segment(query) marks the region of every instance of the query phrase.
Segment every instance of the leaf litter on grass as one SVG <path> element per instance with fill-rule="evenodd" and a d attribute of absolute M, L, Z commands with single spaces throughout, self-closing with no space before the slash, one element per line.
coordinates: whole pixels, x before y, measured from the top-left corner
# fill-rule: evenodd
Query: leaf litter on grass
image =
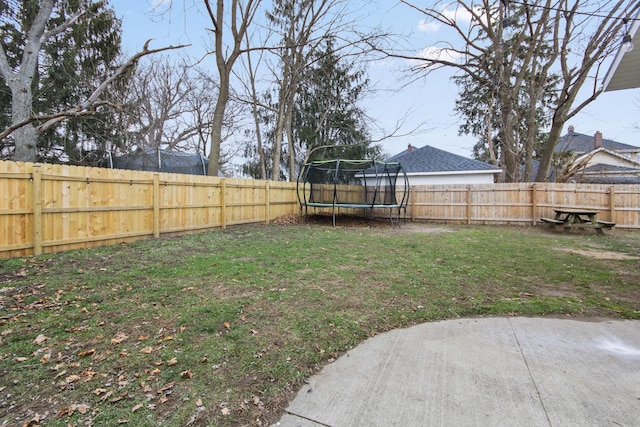
<path fill-rule="evenodd" d="M 4 312 L 0 318 L 0 421 L 21 425 L 31 421 L 44 425 L 99 425 L 108 419 L 132 425 L 266 425 L 276 420 L 289 399 L 304 379 L 367 337 L 397 327 L 458 315 L 570 313 L 631 317 L 640 312 L 637 301 L 630 298 L 631 287 L 618 286 L 619 279 L 634 280 L 620 270 L 631 271 L 634 260 L 583 260 L 567 255 L 541 255 L 549 238 L 508 228 L 486 229 L 448 227 L 437 233 L 399 231 L 388 228 L 312 226 L 306 225 L 247 228 L 4 262 L 0 300 Z M 567 246 L 579 244 L 583 236 L 553 236 Z M 546 295 L 542 282 L 557 290 L 565 289 L 561 295 Z M 629 239 L 633 250 L 638 251 L 637 240 Z M 607 302 L 597 306 L 597 297 Z"/>

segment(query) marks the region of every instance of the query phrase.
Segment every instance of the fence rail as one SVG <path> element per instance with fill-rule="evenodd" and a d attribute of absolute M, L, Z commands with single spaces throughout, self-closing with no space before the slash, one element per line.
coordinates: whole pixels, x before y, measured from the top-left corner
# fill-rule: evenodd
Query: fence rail
<path fill-rule="evenodd" d="M 223 178 L 173 174 L 0 161 L 0 257 L 22 256 L 119 243 L 165 235 L 189 233 L 241 224 L 267 223 L 280 216 L 299 213 L 296 183 Z M 597 210 L 599 219 L 615 222 L 617 228 L 640 229 L 640 185 L 616 185 L 533 183 L 506 184 L 412 186 L 409 197 L 408 218 L 413 221 L 426 221 L 444 223 L 537 225 L 540 217 L 551 217 L 555 207 Z M 344 187 L 345 195 L 353 189 Z"/>
<path fill-rule="evenodd" d="M 9 257 L 58 252 L 66 250 L 119 243 L 164 235 L 190 233 L 240 224 L 267 223 L 279 216 L 299 212 L 295 183 L 236 179 L 160 173 L 0 161 L 0 257 Z"/>
<path fill-rule="evenodd" d="M 450 223 L 483 224 L 536 225 L 541 217 L 554 217 L 554 208 L 598 210 L 598 219 L 615 222 L 617 228 L 636 229 L 640 228 L 640 185 L 561 184 L 557 183 L 512 183 L 507 184 L 453 185 L 436 185 L 412 187 L 409 204 L 409 215 L 412 221 L 432 221 Z"/>

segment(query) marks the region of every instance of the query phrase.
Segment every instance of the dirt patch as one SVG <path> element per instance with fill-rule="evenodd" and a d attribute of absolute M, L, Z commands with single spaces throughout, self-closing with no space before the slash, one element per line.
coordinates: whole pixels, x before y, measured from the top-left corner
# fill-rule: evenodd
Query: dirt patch
<path fill-rule="evenodd" d="M 601 250 L 588 250 L 576 249 L 558 248 L 554 248 L 554 250 L 562 251 L 581 255 L 598 259 L 621 260 L 636 260 L 640 259 L 640 257 L 634 256 L 629 255 L 624 253 L 607 251 Z"/>
<path fill-rule="evenodd" d="M 375 218 L 371 220 L 365 217 L 349 215 L 337 215 L 335 228 L 367 228 L 379 230 L 385 230 L 407 234 L 413 233 L 434 234 L 453 231 L 453 229 L 441 226 L 422 223 L 415 223 L 402 221 L 399 228 L 396 223 L 392 225 L 389 219 L 383 218 Z M 307 224 L 333 227 L 333 219 L 331 215 L 312 215 L 302 216 L 294 214 L 279 217 L 273 220 L 273 223 L 280 225 L 292 225 Z"/>

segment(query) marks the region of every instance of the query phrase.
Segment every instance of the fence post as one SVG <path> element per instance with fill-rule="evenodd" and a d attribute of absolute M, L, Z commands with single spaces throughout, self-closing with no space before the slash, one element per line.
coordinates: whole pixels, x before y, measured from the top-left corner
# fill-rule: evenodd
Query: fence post
<path fill-rule="evenodd" d="M 466 214 L 467 220 L 467 224 L 471 224 L 471 206 L 472 202 L 471 189 L 471 185 L 467 185 L 467 210 Z"/>
<path fill-rule="evenodd" d="M 226 229 L 226 204 L 225 197 L 226 185 L 224 177 L 220 182 L 220 195 L 221 217 L 221 227 L 223 230 Z"/>
<path fill-rule="evenodd" d="M 537 187 L 535 183 L 532 186 L 532 193 L 531 197 L 532 203 L 532 225 L 534 226 L 536 225 L 536 221 L 537 201 Z"/>
<path fill-rule="evenodd" d="M 34 255 L 38 255 L 42 254 L 42 192 L 41 181 L 42 177 L 41 172 L 41 165 L 36 164 L 33 165 L 32 180 L 32 190 L 33 212 L 32 230 L 33 236 L 33 249 Z"/>
<path fill-rule="evenodd" d="M 410 221 L 413 223 L 415 220 L 415 195 L 416 191 L 415 190 L 416 186 L 410 186 L 409 198 L 410 202 Z"/>
<path fill-rule="evenodd" d="M 609 190 L 609 200 L 610 220 L 612 222 L 616 222 L 615 195 L 615 187 L 610 185 Z"/>
<path fill-rule="evenodd" d="M 269 181 L 265 181 L 265 214 L 266 218 L 265 220 L 265 224 L 268 225 L 270 221 L 270 185 Z"/>
<path fill-rule="evenodd" d="M 153 180 L 153 233 L 155 238 L 160 238 L 160 188 L 159 173 L 154 173 Z"/>

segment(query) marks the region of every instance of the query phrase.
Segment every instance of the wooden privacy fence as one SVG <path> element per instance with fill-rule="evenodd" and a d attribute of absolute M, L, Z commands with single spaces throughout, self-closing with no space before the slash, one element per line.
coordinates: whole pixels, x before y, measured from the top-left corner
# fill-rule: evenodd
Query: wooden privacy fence
<path fill-rule="evenodd" d="M 213 177 L 148 172 L 0 161 L 0 257 L 9 257 L 58 252 L 65 250 L 112 244 L 165 235 L 202 231 L 231 225 L 268 222 L 279 216 L 299 212 L 295 183 L 262 181 L 247 179 L 224 179 Z"/>
<path fill-rule="evenodd" d="M 434 185 L 411 187 L 408 214 L 413 221 L 432 221 L 444 223 L 534 225 L 538 224 L 541 217 L 554 217 L 554 208 L 598 210 L 598 219 L 616 223 L 616 228 L 640 229 L 640 185 L 567 184 L 551 183 L 512 183 L 506 184 L 453 185 Z"/>
<path fill-rule="evenodd" d="M 146 238 L 200 231 L 240 224 L 266 223 L 282 215 L 297 214 L 300 210 L 295 183 L 172 174 L 0 161 L 0 257 L 14 257 L 126 242 Z M 452 185 L 411 186 L 407 215 L 411 221 L 429 221 L 441 223 L 537 225 L 540 217 L 552 217 L 555 207 L 596 210 L 600 220 L 616 222 L 616 228 L 640 229 L 640 185 L 614 185 L 535 183 Z M 362 192 L 345 185 L 343 198 L 362 197 Z M 341 213 L 354 213 L 359 211 L 344 209 Z M 387 212 L 379 212 L 380 216 L 387 216 Z"/>

